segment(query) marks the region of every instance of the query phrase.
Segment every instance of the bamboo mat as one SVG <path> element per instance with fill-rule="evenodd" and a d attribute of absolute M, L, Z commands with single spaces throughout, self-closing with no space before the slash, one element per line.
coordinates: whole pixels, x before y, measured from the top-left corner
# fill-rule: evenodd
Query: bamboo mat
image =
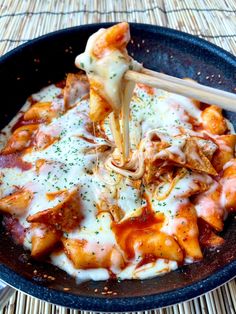
<path fill-rule="evenodd" d="M 196 35 L 214 43 L 236 55 L 236 0 L 230 0 L 149 0 L 87 0 L 0 0 L 0 55 L 31 39 L 55 30 L 88 23 L 115 21 L 125 20 L 131 22 L 149 23 L 181 30 Z M 188 302 L 183 303 L 161 310 L 143 312 L 143 314 L 172 314 L 208 314 L 221 314 L 225 313 L 230 314 L 236 313 L 236 281 L 234 280 L 214 291 Z M 0 314 L 33 314 L 70 314 L 86 313 L 48 304 L 28 296 L 20 292 L 16 292 Z"/>

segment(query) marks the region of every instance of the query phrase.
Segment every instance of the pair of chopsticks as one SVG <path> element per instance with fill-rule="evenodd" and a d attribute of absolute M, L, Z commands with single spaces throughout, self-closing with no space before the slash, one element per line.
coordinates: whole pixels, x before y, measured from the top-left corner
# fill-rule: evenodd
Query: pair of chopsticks
<path fill-rule="evenodd" d="M 236 112 L 236 94 L 231 93 L 199 84 L 197 82 L 181 79 L 147 69 L 143 68 L 142 72 L 137 72 L 129 70 L 125 73 L 125 79 L 131 81 L 144 84 L 153 87 L 158 88 L 194 99 L 198 100 L 205 103 L 217 105 L 223 109 Z"/>

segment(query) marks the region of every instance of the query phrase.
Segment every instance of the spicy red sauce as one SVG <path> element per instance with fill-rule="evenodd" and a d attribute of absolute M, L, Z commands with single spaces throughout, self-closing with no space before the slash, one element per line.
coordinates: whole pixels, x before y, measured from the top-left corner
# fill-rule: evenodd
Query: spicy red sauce
<path fill-rule="evenodd" d="M 220 237 L 213 232 L 213 228 L 206 222 L 201 218 L 198 218 L 199 239 L 199 241 L 202 247 L 217 247 L 223 244 L 224 243 L 224 239 Z"/>
<path fill-rule="evenodd" d="M 8 215 L 5 215 L 3 219 L 3 225 L 6 229 L 11 235 L 15 243 L 22 245 L 23 245 L 25 236 L 26 230 L 19 222 L 18 219 Z"/>
<path fill-rule="evenodd" d="M 154 88 L 141 83 L 139 83 L 137 84 L 139 88 L 143 89 L 146 93 L 150 95 L 154 95 L 155 91 L 155 90 Z"/>
<path fill-rule="evenodd" d="M 22 115 L 14 125 L 12 126 L 11 131 L 13 132 L 17 129 L 22 126 L 35 124 L 39 124 L 44 122 L 44 120 L 42 119 L 38 119 L 24 120 L 24 116 Z"/>
<path fill-rule="evenodd" d="M 90 143 L 95 144 L 96 144 L 95 140 L 93 139 L 87 138 L 89 137 L 81 136 L 77 136 L 80 138 Z"/>
<path fill-rule="evenodd" d="M 0 157 L 0 168 L 11 168 L 16 167 L 21 169 L 22 170 L 28 170 L 32 168 L 32 164 L 28 162 L 23 161 L 20 153 L 14 153 L 10 154 L 5 154 L 7 155 L 1 154 Z"/>
<path fill-rule="evenodd" d="M 66 85 L 66 80 L 62 80 L 56 83 L 55 84 L 56 87 L 59 88 L 63 89 Z"/>
<path fill-rule="evenodd" d="M 134 245 L 138 238 L 144 234 L 155 232 L 160 229 L 164 220 L 164 216 L 165 215 L 161 214 L 157 216 L 153 211 L 149 202 L 147 198 L 147 205 L 143 208 L 140 216 L 136 217 L 132 217 L 128 219 L 121 223 L 113 222 L 112 226 L 112 230 L 114 231 L 116 238 L 117 242 L 125 253 L 128 259 L 134 258 L 135 253 L 134 249 Z"/>
<path fill-rule="evenodd" d="M 138 263 L 136 268 L 138 268 L 144 265 L 155 262 L 157 259 L 157 257 L 155 255 L 151 254 L 146 254 L 142 260 Z"/>

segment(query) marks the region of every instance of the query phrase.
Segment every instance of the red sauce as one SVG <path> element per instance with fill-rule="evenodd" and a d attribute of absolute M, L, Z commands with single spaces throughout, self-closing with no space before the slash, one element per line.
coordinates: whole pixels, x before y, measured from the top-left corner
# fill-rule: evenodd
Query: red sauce
<path fill-rule="evenodd" d="M 193 130 L 197 132 L 200 132 L 204 130 L 204 128 L 202 124 L 203 123 L 199 123 L 201 124 L 193 125 Z"/>
<path fill-rule="evenodd" d="M 198 218 L 199 239 L 199 241 L 202 247 L 216 247 L 223 244 L 225 240 L 214 233 L 211 226 L 201 218 Z"/>
<path fill-rule="evenodd" d="M 201 218 L 198 218 L 199 237 L 199 239 L 200 243 L 204 245 L 208 240 L 210 236 L 212 230 L 211 226 L 207 223 Z"/>
<path fill-rule="evenodd" d="M 144 90 L 145 90 L 146 93 L 150 95 L 154 95 L 155 91 L 155 89 L 154 88 L 141 83 L 136 84 L 138 85 L 138 87 Z"/>
<path fill-rule="evenodd" d="M 204 129 L 202 123 L 199 123 L 199 121 L 193 117 L 188 114 L 187 113 L 188 118 L 188 122 L 193 126 L 193 130 L 196 131 L 202 131 Z"/>
<path fill-rule="evenodd" d="M 154 262 L 157 260 L 156 256 L 152 254 L 146 254 L 143 259 L 139 262 L 136 268 L 138 268 L 146 264 Z"/>
<path fill-rule="evenodd" d="M 209 107 L 211 105 L 201 102 L 200 105 L 200 110 L 202 110 L 202 111 Z"/>
<path fill-rule="evenodd" d="M 20 127 L 25 125 L 38 124 L 42 123 L 45 121 L 41 119 L 34 119 L 28 120 L 24 120 L 24 116 L 23 114 L 13 126 L 12 125 L 11 131 L 13 132 Z"/>
<path fill-rule="evenodd" d="M 112 226 L 112 230 L 114 231 L 117 241 L 120 246 L 125 252 L 128 259 L 133 258 L 135 254 L 134 250 L 134 246 L 136 239 L 144 233 L 151 233 L 161 228 L 162 223 L 164 219 L 164 215 L 162 213 L 158 218 L 152 210 L 151 206 L 147 198 L 147 206 L 143 208 L 140 216 L 136 217 L 132 217 L 128 219 L 121 223 L 113 222 Z"/>
<path fill-rule="evenodd" d="M 22 170 L 27 170 L 31 169 L 32 165 L 31 163 L 23 161 L 20 153 L 14 153 L 10 154 L 6 154 L 6 155 L 1 154 L 0 157 L 0 168 L 11 168 L 16 167 L 21 169 Z"/>
<path fill-rule="evenodd" d="M 91 139 L 84 136 L 77 136 L 80 138 L 90 143 L 95 144 L 96 143 L 94 139 Z"/>
<path fill-rule="evenodd" d="M 64 97 L 64 95 L 62 93 L 58 95 L 57 94 L 56 98 L 61 99 L 65 98 Z"/>
<path fill-rule="evenodd" d="M 63 89 L 66 85 L 66 81 L 64 80 L 62 80 L 56 83 L 55 84 L 56 87 L 59 88 Z"/>
<path fill-rule="evenodd" d="M 31 106 L 38 102 L 38 100 L 34 99 L 31 95 L 28 99 L 28 101 L 29 101 Z"/>
<path fill-rule="evenodd" d="M 53 250 L 53 255 L 55 256 L 59 256 L 64 253 L 63 247 L 61 243 L 58 243 L 58 246 L 54 248 L 56 249 Z"/>
<path fill-rule="evenodd" d="M 3 219 L 3 224 L 7 231 L 8 232 L 12 235 L 13 240 L 18 244 L 19 244 L 23 245 L 25 236 L 26 229 L 19 223 L 18 219 L 8 215 L 5 215 Z"/>
<path fill-rule="evenodd" d="M 223 170 L 223 169 L 219 171 L 217 176 L 214 176 L 214 180 L 218 182 L 222 179 L 224 171 Z"/>

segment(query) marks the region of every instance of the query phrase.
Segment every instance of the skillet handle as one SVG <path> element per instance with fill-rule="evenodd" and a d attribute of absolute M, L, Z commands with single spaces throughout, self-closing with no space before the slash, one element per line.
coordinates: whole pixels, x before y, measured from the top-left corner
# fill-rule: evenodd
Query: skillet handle
<path fill-rule="evenodd" d="M 16 290 L 12 288 L 4 283 L 5 282 L 0 281 L 0 309 L 1 311 L 6 304 L 15 291 Z"/>

